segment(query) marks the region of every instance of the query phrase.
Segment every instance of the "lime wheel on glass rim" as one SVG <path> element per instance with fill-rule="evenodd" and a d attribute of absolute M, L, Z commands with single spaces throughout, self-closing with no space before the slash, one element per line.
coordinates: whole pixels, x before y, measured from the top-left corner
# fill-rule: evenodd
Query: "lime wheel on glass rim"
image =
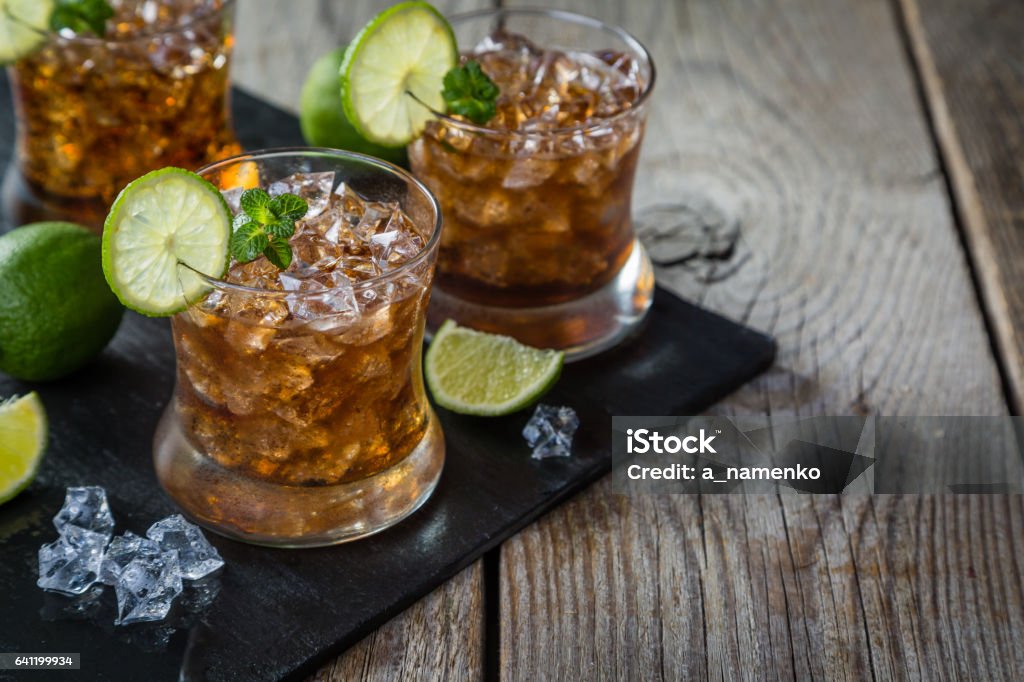
<path fill-rule="evenodd" d="M 434 116 L 433 111 L 443 111 L 446 105 L 442 93 L 445 74 L 459 62 L 458 48 L 451 26 L 436 9 L 426 2 L 413 1 L 400 3 L 379 14 L 362 29 L 349 46 L 341 66 L 341 91 L 344 114 L 361 136 L 370 142 L 389 147 L 405 145 L 419 135 Z"/>
<path fill-rule="evenodd" d="M 125 306 L 148 316 L 167 316 L 181 311 L 202 298 L 212 288 L 206 278 L 219 279 L 225 274 L 229 263 L 229 242 L 232 232 L 231 212 L 219 190 L 206 180 L 191 171 L 170 167 L 148 173 L 129 184 L 116 198 L 104 225 L 102 254 L 103 272 L 111 289 Z"/>
<path fill-rule="evenodd" d="M 11 63 L 31 52 L 46 39 L 51 15 L 55 6 L 55 0 L 0 0 L 0 65 Z"/>

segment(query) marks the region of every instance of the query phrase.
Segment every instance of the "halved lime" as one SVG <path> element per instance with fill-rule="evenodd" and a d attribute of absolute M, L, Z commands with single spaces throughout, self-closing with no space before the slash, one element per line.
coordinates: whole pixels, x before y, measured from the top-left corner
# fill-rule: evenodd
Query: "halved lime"
<path fill-rule="evenodd" d="M 42 381 L 58 379 L 78 369 L 102 351 L 118 329 L 124 309 L 105 282 L 101 266 L 101 239 L 84 227 L 62 222 L 46 222 L 26 225 L 0 236 L 0 371 L 23 380 Z"/>
<path fill-rule="evenodd" d="M 117 197 L 105 222 L 102 247 L 103 271 L 109 286 L 125 306 L 149 316 L 167 316 L 183 310 L 206 294 L 211 286 L 195 272 L 221 279 L 228 266 L 232 215 L 220 192 L 209 182 L 192 172 L 176 168 L 164 168 L 147 174 L 129 184 Z"/>
<path fill-rule="evenodd" d="M 22 397 L 13 397 L 6 401 L 0 402 L 0 503 L 10 500 L 30 484 L 34 478 L 46 447 L 47 435 L 47 421 L 44 408 L 36 393 L 32 392 Z"/>
<path fill-rule="evenodd" d="M 511 413 L 527 407 L 541 397 L 558 380 L 565 356 L 562 351 L 537 349 L 522 344 L 510 337 L 485 333 L 458 326 L 453 320 L 447 320 L 438 330 L 426 354 L 425 376 L 435 401 L 441 406 L 458 413 L 482 416 L 497 416 Z"/>
<path fill-rule="evenodd" d="M 386 146 L 406 145 L 421 133 L 432 116 L 430 109 L 443 110 L 445 103 L 442 95 L 444 75 L 458 62 L 457 44 L 450 25 L 436 9 L 426 2 L 413 1 L 400 3 L 379 14 L 360 31 L 347 49 L 341 68 L 341 88 L 344 113 L 360 134 L 369 141 Z"/>
<path fill-rule="evenodd" d="M 51 14 L 54 7 L 54 0 L 0 0 L 0 64 L 10 63 L 29 53 L 45 39 Z"/>

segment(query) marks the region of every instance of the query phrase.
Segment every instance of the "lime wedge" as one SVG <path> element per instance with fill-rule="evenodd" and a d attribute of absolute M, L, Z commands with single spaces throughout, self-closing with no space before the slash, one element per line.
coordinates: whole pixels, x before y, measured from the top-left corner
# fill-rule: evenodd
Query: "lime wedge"
<path fill-rule="evenodd" d="M 420 134 L 433 115 L 430 110 L 443 110 L 445 105 L 442 95 L 444 75 L 458 62 L 457 44 L 450 25 L 436 9 L 426 2 L 413 1 L 400 3 L 379 14 L 359 32 L 347 50 L 341 66 L 341 92 L 345 115 L 362 137 L 377 144 L 394 147 L 407 144 Z"/>
<path fill-rule="evenodd" d="M 527 407 L 541 397 L 556 381 L 562 368 L 564 356 L 562 351 L 536 349 L 522 344 L 510 337 L 485 333 L 461 327 L 449 319 L 438 330 L 427 352 L 425 362 L 425 376 L 435 401 L 441 406 L 458 413 L 482 416 L 497 416 L 511 413 Z"/>
<path fill-rule="evenodd" d="M 229 259 L 228 244 L 231 234 L 231 213 L 220 192 L 210 183 L 194 173 L 176 168 L 164 168 L 147 174 L 129 184 L 117 197 L 105 222 L 102 243 L 103 271 L 109 286 L 125 306 L 148 316 L 166 316 L 179 312 L 205 295 L 212 287 L 195 272 L 221 279 L 227 268 Z"/>
<path fill-rule="evenodd" d="M 54 0 L 0 0 L 0 64 L 10 63 L 29 53 L 46 38 L 51 13 L 54 7 Z"/>
<path fill-rule="evenodd" d="M 14 397 L 6 401 L 0 402 L 0 503 L 10 500 L 28 486 L 34 478 L 46 447 L 47 435 L 47 421 L 44 408 L 36 393 L 32 392 L 22 397 Z"/>

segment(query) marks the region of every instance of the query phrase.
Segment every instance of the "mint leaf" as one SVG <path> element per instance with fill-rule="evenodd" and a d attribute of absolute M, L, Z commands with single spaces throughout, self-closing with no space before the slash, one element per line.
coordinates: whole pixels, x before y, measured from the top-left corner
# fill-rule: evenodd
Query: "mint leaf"
<path fill-rule="evenodd" d="M 280 221 L 274 222 L 263 227 L 268 236 L 281 238 L 286 240 L 295 234 L 295 226 L 294 222 L 286 221 Z"/>
<path fill-rule="evenodd" d="M 232 236 L 229 242 L 229 249 L 233 258 L 240 263 L 247 263 L 257 258 L 267 248 L 270 241 L 262 226 L 254 222 L 248 222 L 239 226 Z"/>
<path fill-rule="evenodd" d="M 262 225 L 274 221 L 275 217 L 270 208 L 272 200 L 269 194 L 262 189 L 257 188 L 245 190 L 240 197 L 240 207 L 252 220 Z"/>
<path fill-rule="evenodd" d="M 252 222 L 252 220 L 246 213 L 240 213 L 235 215 L 232 221 L 232 230 L 233 232 L 237 231 L 240 227 L 244 225 Z"/>
<path fill-rule="evenodd" d="M 295 232 L 295 222 L 305 216 L 308 211 L 308 203 L 298 196 L 286 193 L 273 198 L 263 189 L 248 189 L 241 194 L 240 201 L 241 213 L 235 216 L 232 223 L 234 232 L 229 243 L 229 248 L 234 259 L 242 263 L 250 262 L 262 253 L 273 264 L 281 270 L 287 269 L 292 260 L 292 251 L 288 240 Z"/>
<path fill-rule="evenodd" d="M 76 34 L 92 33 L 99 37 L 104 37 L 106 30 L 106 21 L 114 16 L 114 11 L 105 0 L 59 0 L 50 16 L 50 27 L 55 33 L 68 28 Z"/>
<path fill-rule="evenodd" d="M 270 239 L 268 246 L 264 249 L 263 253 L 269 261 L 281 270 L 287 269 L 292 261 L 292 250 L 286 238 L 275 236 Z"/>
<path fill-rule="evenodd" d="M 273 198 L 270 203 L 269 207 L 275 217 L 280 221 L 289 222 L 293 223 L 299 220 L 305 216 L 308 210 L 307 202 L 295 195 L 286 193 Z"/>
<path fill-rule="evenodd" d="M 477 124 L 487 123 L 496 113 L 495 101 L 500 93 L 499 89 L 483 71 L 477 61 L 469 60 L 464 65 L 453 67 L 444 75 L 442 95 L 447 104 L 448 112 L 462 116 Z"/>

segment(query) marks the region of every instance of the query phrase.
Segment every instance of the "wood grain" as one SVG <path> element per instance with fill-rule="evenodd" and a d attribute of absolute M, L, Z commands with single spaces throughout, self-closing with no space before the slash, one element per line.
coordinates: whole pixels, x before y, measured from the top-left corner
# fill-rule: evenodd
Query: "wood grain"
<path fill-rule="evenodd" d="M 697 213 L 740 226 L 742 238 L 728 261 L 691 262 L 658 271 L 659 280 L 694 301 L 776 335 L 781 347 L 776 367 L 714 410 L 722 414 L 767 415 L 889 414 L 1007 414 L 1007 408 L 915 83 L 892 6 L 885 2 L 695 1 L 644 4 L 566 0 L 556 3 L 627 27 L 652 50 L 660 72 L 634 200 L 641 232 L 652 233 L 645 219 L 670 232 L 674 214 Z M 1024 660 L 1019 540 L 1023 515 L 1020 497 L 720 496 L 620 497 L 607 480 L 502 546 L 500 675 L 509 680 L 560 679 L 722 679 L 1011 679 Z"/>
<path fill-rule="evenodd" d="M 355 679 L 369 682 L 394 680 L 456 682 L 481 679 L 483 669 L 483 573 L 482 560 L 477 562 L 372 634 L 313 676 L 312 682 L 348 682 Z"/>
<path fill-rule="evenodd" d="M 318 672 L 313 679 L 323 682 L 330 680 L 475 680 L 483 676 L 483 573 L 481 561 L 477 563 L 396 618 Z M 236 21 L 237 42 L 232 67 L 233 82 L 289 111 L 297 112 L 300 91 L 308 70 L 318 57 L 344 44 L 375 14 L 394 3 L 384 0 L 348 0 L 342 3 L 325 0 L 239 0 Z M 471 9 L 488 4 L 481 0 L 440 0 L 433 3 L 446 13 Z"/>
<path fill-rule="evenodd" d="M 943 496 L 627 497 L 614 495 L 607 480 L 503 546 L 501 581 L 503 605 L 501 659 L 503 679 L 720 679 L 923 680 L 966 679 L 1013 680 L 1024 661 L 1024 609 L 1019 560 L 1024 521 L 1021 496 Z"/>
<path fill-rule="evenodd" d="M 1024 290 L 1020 285 L 1024 278 L 1024 164 L 1021 160 L 1024 128 L 1024 4 L 1005 0 L 987 0 L 969 3 L 956 0 L 901 0 L 900 4 L 913 51 L 960 214 L 964 232 L 1007 379 L 1015 414 L 1024 409 Z"/>

